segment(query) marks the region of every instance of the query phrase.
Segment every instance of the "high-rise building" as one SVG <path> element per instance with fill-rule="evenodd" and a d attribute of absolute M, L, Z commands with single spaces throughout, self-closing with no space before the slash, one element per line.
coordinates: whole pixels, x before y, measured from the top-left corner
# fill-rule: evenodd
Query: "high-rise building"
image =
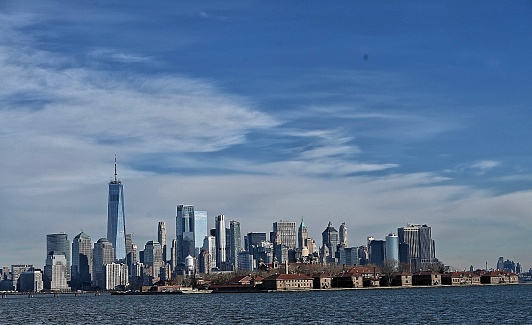
<path fill-rule="evenodd" d="M 235 270 L 239 270 L 238 261 L 238 255 L 241 250 L 242 252 L 242 243 L 241 245 L 242 240 L 240 230 L 240 224 L 238 221 L 230 220 L 229 237 L 229 243 L 228 248 L 229 254 L 228 255 L 229 260 L 232 264 Z"/>
<path fill-rule="evenodd" d="M 399 244 L 404 243 L 408 245 L 408 252 L 409 260 L 405 261 L 400 259 L 400 263 L 405 263 L 409 264 L 412 271 L 426 270 L 430 264 L 437 261 L 435 254 L 435 244 L 431 237 L 431 227 L 426 225 L 413 224 L 409 224 L 405 227 L 398 228 Z M 400 255 L 406 255 L 405 253 Z"/>
<path fill-rule="evenodd" d="M 43 275 L 41 270 L 33 269 L 21 273 L 18 281 L 19 291 L 24 292 L 38 292 L 42 291 L 44 287 L 43 282 Z"/>
<path fill-rule="evenodd" d="M 308 235 L 308 231 L 307 227 L 304 222 L 303 217 L 301 218 L 301 222 L 298 229 L 298 248 L 301 249 L 305 248 L 307 244 Z"/>
<path fill-rule="evenodd" d="M 152 241 L 148 241 L 145 245 L 144 254 L 144 262 L 145 268 L 149 269 L 148 273 L 152 278 L 154 282 L 158 281 L 160 278 L 161 270 L 164 265 L 162 257 L 162 249 L 160 243 Z"/>
<path fill-rule="evenodd" d="M 65 290 L 69 289 L 67 282 L 66 272 L 67 268 L 67 261 L 63 252 L 59 252 L 51 251 L 47 256 L 46 264 L 44 270 L 44 279 L 43 283 L 45 289 L 56 290 Z"/>
<path fill-rule="evenodd" d="M 177 249 L 177 266 L 184 266 L 186 256 L 190 255 L 193 256 L 195 255 L 195 242 L 194 229 L 195 225 L 194 220 L 194 205 L 177 205 L 176 222 L 176 227 Z"/>
<path fill-rule="evenodd" d="M 209 254 L 205 254 L 207 255 L 209 259 L 209 263 L 204 264 L 207 269 L 206 269 L 205 273 L 210 273 L 211 269 L 215 267 L 216 267 L 217 263 L 216 262 L 216 237 L 214 236 L 207 236 L 204 238 L 203 245 L 203 251 L 205 251 Z"/>
<path fill-rule="evenodd" d="M 92 280 L 91 276 L 92 270 L 92 244 L 90 236 L 82 232 L 75 236 L 72 243 L 72 275 L 71 273 L 72 282 L 71 286 L 76 289 L 90 287 Z"/>
<path fill-rule="evenodd" d="M 124 290 L 128 285 L 128 268 L 126 264 L 120 263 L 110 263 L 104 265 L 104 271 L 105 287 L 104 285 L 105 290 L 115 290 L 119 289 Z"/>
<path fill-rule="evenodd" d="M 115 260 L 126 263 L 126 229 L 125 220 L 124 199 L 123 186 L 121 182 L 117 177 L 117 167 L 116 158 L 115 156 L 114 173 L 114 179 L 109 184 L 108 207 L 107 238 L 112 245 L 114 250 Z"/>
<path fill-rule="evenodd" d="M 279 221 L 273 223 L 273 232 L 272 236 L 275 244 L 281 244 L 285 246 L 289 249 L 295 249 L 297 241 L 296 236 L 297 238 L 296 224 L 295 222 L 287 221 Z"/>
<path fill-rule="evenodd" d="M 216 244 L 216 266 L 220 269 L 222 269 L 224 265 L 227 261 L 226 250 L 226 234 L 225 215 L 221 214 L 216 217 L 215 222 L 216 236 L 215 234 Z"/>
<path fill-rule="evenodd" d="M 344 221 L 339 228 L 339 243 L 340 247 L 348 247 L 348 230 L 346 225 Z"/>
<path fill-rule="evenodd" d="M 369 262 L 378 266 L 379 266 L 383 265 L 385 258 L 386 250 L 385 252 L 386 246 L 386 242 L 382 240 L 376 240 L 372 237 L 368 237 L 368 248 Z"/>
<path fill-rule="evenodd" d="M 163 262 L 167 262 L 167 248 L 166 241 L 167 243 L 166 233 L 166 229 L 165 222 L 163 221 L 159 221 L 158 224 L 158 241 L 160 244 L 162 248 L 162 256 Z"/>
<path fill-rule="evenodd" d="M 115 259 L 113 247 L 110 241 L 105 238 L 101 238 L 94 244 L 93 253 L 93 273 L 92 271 L 93 286 L 101 288 L 105 288 L 105 265 L 107 264 L 114 263 Z"/>
<path fill-rule="evenodd" d="M 192 255 L 197 257 L 202 248 L 204 239 L 208 234 L 208 216 L 207 211 L 198 211 L 194 210 L 194 224 L 195 222 L 194 229 L 195 251 L 195 255 Z"/>
<path fill-rule="evenodd" d="M 31 270 L 33 270 L 33 265 L 29 264 L 18 264 L 14 265 L 11 265 L 11 278 L 14 290 L 21 291 L 19 287 L 18 282 L 20 275 L 25 272 Z"/>
<path fill-rule="evenodd" d="M 68 282 L 71 278 L 70 274 L 71 264 L 70 244 L 68 240 L 68 235 L 64 233 L 58 233 L 54 234 L 47 234 L 47 257 L 51 251 L 56 253 L 54 254 L 64 254 L 66 261 L 66 277 Z"/>
<path fill-rule="evenodd" d="M 339 242 L 339 235 L 337 230 L 333 227 L 332 222 L 329 221 L 327 228 L 322 232 L 322 242 L 324 247 L 325 245 L 328 249 L 328 255 L 325 260 L 329 263 L 333 263 L 336 262 L 336 255 L 337 249 Z"/>
<path fill-rule="evenodd" d="M 257 246 L 262 242 L 266 241 L 266 233 L 262 232 L 256 232 L 258 233 L 252 232 L 251 232 L 247 234 L 248 241 L 248 245 L 247 250 L 251 250 L 251 246 Z"/>
<path fill-rule="evenodd" d="M 388 261 L 394 261 L 399 262 L 399 240 L 398 236 L 394 233 L 391 233 L 385 238 L 386 242 L 386 254 L 385 259 Z"/>
<path fill-rule="evenodd" d="M 171 252 L 170 256 L 171 256 L 170 262 L 172 271 L 173 271 L 176 269 L 177 265 L 177 253 L 178 249 L 177 244 L 177 239 L 173 239 L 172 242 L 171 248 Z"/>

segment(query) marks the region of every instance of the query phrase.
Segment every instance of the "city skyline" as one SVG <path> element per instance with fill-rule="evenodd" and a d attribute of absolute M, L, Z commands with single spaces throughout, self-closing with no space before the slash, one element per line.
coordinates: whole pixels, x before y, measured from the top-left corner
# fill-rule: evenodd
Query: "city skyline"
<path fill-rule="evenodd" d="M 364 242 L 367 235 L 380 239 L 409 223 L 431 225 L 439 259 L 456 267 L 494 265 L 494 256 L 506 256 L 528 267 L 532 240 L 532 154 L 528 148 L 532 138 L 530 101 L 532 12 L 529 4 L 411 2 L 404 4 L 361 3 L 344 1 L 334 3 L 218 2 L 149 4 L 135 0 L 129 2 L 65 3 L 44 0 L 37 2 L 6 0 L 0 6 L 0 67 L 3 77 L 0 81 L 0 239 L 2 246 L 0 265 L 44 263 L 45 234 L 65 232 L 71 238 L 82 231 L 94 240 L 106 237 L 108 183 L 114 179 L 110 168 L 115 154 L 120 162 L 120 179 L 124 182 L 127 229 L 141 249 L 147 241 L 156 239 L 157 221 L 165 221 L 168 235 L 174 233 L 176 205 L 187 203 L 209 213 L 209 229 L 216 215 L 240 222 L 242 235 L 251 231 L 269 231 L 273 221 L 288 220 L 299 223 L 303 215 L 310 237 L 319 242 L 328 220 L 337 228 L 346 221 L 350 246 Z"/>

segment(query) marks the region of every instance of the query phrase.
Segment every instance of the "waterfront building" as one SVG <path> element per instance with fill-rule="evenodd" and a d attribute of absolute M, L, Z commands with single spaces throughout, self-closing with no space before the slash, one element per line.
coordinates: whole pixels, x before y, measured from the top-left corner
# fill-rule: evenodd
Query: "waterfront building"
<path fill-rule="evenodd" d="M 431 228 L 425 224 L 424 225 L 414 224 L 409 224 L 405 227 L 398 228 L 399 243 L 406 243 L 408 246 L 408 260 L 401 260 L 406 254 L 400 254 L 400 259 L 399 263 L 406 263 L 410 265 L 412 271 L 427 270 L 432 263 L 437 262 L 435 255 L 435 245 L 431 235 Z"/>
<path fill-rule="evenodd" d="M 167 247 L 166 242 L 167 242 L 165 221 L 159 221 L 158 224 L 158 241 L 161 245 L 163 262 L 167 262 Z"/>
<path fill-rule="evenodd" d="M 162 257 L 162 249 L 160 243 L 152 241 L 148 241 L 145 245 L 144 252 L 144 262 L 143 262 L 145 269 L 145 273 L 152 277 L 153 282 L 159 281 L 160 279 L 161 268 L 163 268 L 164 264 Z"/>
<path fill-rule="evenodd" d="M 313 288 L 313 278 L 302 274 L 277 274 L 264 278 L 262 281 L 264 289 L 269 290 L 309 290 Z"/>
<path fill-rule="evenodd" d="M 62 253 L 65 257 L 66 261 L 66 272 L 67 282 L 71 279 L 70 271 L 71 267 L 70 243 L 68 239 L 68 235 L 65 233 L 58 233 L 54 234 L 48 234 L 46 238 L 47 238 L 47 242 L 46 251 L 48 256 L 50 252 L 54 252 L 58 254 Z"/>
<path fill-rule="evenodd" d="M 71 270 L 72 272 L 71 277 L 72 281 L 71 286 L 75 289 L 87 288 L 91 286 L 92 279 L 91 275 L 92 271 L 92 246 L 91 237 L 82 232 L 74 237 L 72 244 L 72 266 Z"/>
<path fill-rule="evenodd" d="M 21 273 L 17 283 L 19 287 L 18 291 L 23 292 L 41 292 L 44 288 L 42 271 L 37 269 L 31 269 Z"/>
<path fill-rule="evenodd" d="M 399 262 L 399 240 L 398 236 L 394 233 L 390 233 L 386 238 L 385 259 L 388 261 L 394 261 Z"/>
<path fill-rule="evenodd" d="M 194 229 L 195 225 L 194 218 L 194 205 L 182 205 L 177 205 L 176 222 L 177 253 L 176 260 L 176 267 L 183 267 L 185 263 L 185 258 L 189 255 L 193 256 L 195 253 L 195 240 Z"/>
<path fill-rule="evenodd" d="M 223 269 L 224 266 L 227 261 L 226 248 L 226 234 L 225 215 L 221 214 L 216 217 L 215 222 L 216 236 L 215 234 L 216 242 L 216 265 L 219 269 Z"/>
<path fill-rule="evenodd" d="M 19 289 L 18 282 L 19 278 L 22 273 L 33 269 L 33 265 L 29 264 L 14 264 L 16 265 L 11 265 L 11 277 L 13 288 L 18 291 Z"/>
<path fill-rule="evenodd" d="M 104 271 L 105 287 L 104 285 L 105 290 L 124 290 L 128 285 L 128 268 L 126 264 L 120 263 L 110 263 L 104 265 Z"/>
<path fill-rule="evenodd" d="M 51 251 L 48 255 L 46 260 L 46 264 L 44 270 L 44 279 L 43 284 L 45 289 L 56 290 L 65 290 L 69 289 L 67 282 L 67 261 L 65 256 L 63 252 L 57 252 Z"/>
<path fill-rule="evenodd" d="M 126 225 L 125 220 L 124 199 L 123 186 L 121 182 L 117 177 L 117 167 L 116 158 L 115 156 L 114 173 L 114 179 L 109 182 L 108 203 L 107 237 L 107 240 L 111 243 L 114 250 L 114 258 L 120 262 L 126 262 Z"/>
<path fill-rule="evenodd" d="M 302 248 L 307 248 L 308 230 L 308 229 L 304 222 L 303 217 L 301 218 L 301 222 L 298 229 L 298 249 L 299 247 L 302 251 L 304 249 Z"/>
<path fill-rule="evenodd" d="M 238 254 L 242 251 L 242 242 L 240 230 L 240 222 L 232 220 L 229 224 L 230 224 L 229 232 L 228 255 L 229 262 L 232 263 L 234 270 L 239 270 L 238 258 Z"/>
<path fill-rule="evenodd" d="M 339 235 L 337 230 L 332 226 L 332 222 L 329 221 L 327 228 L 322 232 L 322 244 L 327 247 L 328 255 L 324 255 L 323 258 L 326 263 L 336 263 L 336 255 L 337 249 L 339 242 Z"/>
<path fill-rule="evenodd" d="M 339 229 L 339 243 L 340 247 L 348 247 L 348 230 L 346 225 L 344 221 L 340 226 Z"/>
<path fill-rule="evenodd" d="M 194 230 L 195 250 L 195 254 L 192 256 L 198 256 L 198 255 L 202 248 L 205 236 L 209 235 L 208 226 L 208 215 L 207 211 L 198 211 L 194 210 Z"/>
<path fill-rule="evenodd" d="M 115 259 L 113 246 L 111 242 L 105 238 L 101 238 L 94 244 L 93 253 L 93 286 L 101 288 L 105 288 L 105 265 L 107 264 L 114 263 Z"/>

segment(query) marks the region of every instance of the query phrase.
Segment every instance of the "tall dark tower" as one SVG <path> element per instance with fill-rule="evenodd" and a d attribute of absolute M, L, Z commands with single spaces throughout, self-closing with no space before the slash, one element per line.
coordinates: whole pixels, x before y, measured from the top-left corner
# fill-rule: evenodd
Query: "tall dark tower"
<path fill-rule="evenodd" d="M 117 177 L 117 167 L 116 158 L 115 156 L 114 173 L 114 179 L 109 184 L 108 209 L 107 238 L 112 245 L 114 250 L 116 261 L 126 262 L 126 245 L 125 234 L 126 236 L 125 224 L 124 201 L 123 186 L 121 182 Z"/>

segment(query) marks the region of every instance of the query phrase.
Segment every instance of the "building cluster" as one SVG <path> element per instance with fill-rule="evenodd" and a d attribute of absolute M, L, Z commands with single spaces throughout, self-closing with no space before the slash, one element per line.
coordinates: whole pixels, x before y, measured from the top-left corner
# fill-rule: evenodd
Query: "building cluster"
<path fill-rule="evenodd" d="M 169 281 L 176 278 L 218 272 L 268 270 L 287 263 L 354 266 L 371 265 L 377 267 L 393 265 L 396 269 L 411 273 L 432 270 L 442 267 L 435 254 L 435 246 L 430 227 L 426 225 L 412 224 L 397 229 L 397 233 L 391 233 L 382 240 L 369 236 L 365 245 L 349 246 L 347 225 L 343 222 L 337 231 L 330 221 L 322 234 L 321 247 L 310 236 L 302 217 L 298 226 L 294 221 L 275 221 L 270 232 L 249 232 L 242 237 L 240 223 L 234 220 L 228 222 L 222 213 L 214 218 L 214 229 L 208 229 L 208 211 L 196 210 L 193 205 L 179 204 L 176 209 L 175 236 L 170 242 L 167 238 L 167 229 L 164 220 L 158 223 L 157 240 L 149 240 L 141 251 L 134 242 L 131 235 L 126 232 L 123 185 L 116 175 L 116 158 L 114 178 L 109 182 L 107 237 L 99 239 L 93 243 L 91 237 L 83 232 L 75 236 L 71 243 L 65 233 L 47 234 L 46 239 L 46 256 L 44 269 L 35 268 L 31 265 L 13 265 L 9 268 L 3 268 L 1 273 L 0 290 L 38 291 L 45 290 L 119 290 L 149 286 L 160 281 Z"/>
<path fill-rule="evenodd" d="M 446 272 L 428 271 L 410 272 L 394 270 L 385 267 L 381 268 L 374 266 L 355 266 L 333 275 L 325 272 L 289 273 L 288 268 L 282 273 L 276 273 L 264 278 L 260 276 L 235 276 L 224 284 L 211 286 L 212 292 L 248 292 L 271 291 L 289 291 L 318 289 L 322 290 L 344 288 L 404 287 L 421 286 L 456 286 L 493 284 L 513 284 L 519 282 L 518 275 L 507 271 L 487 271 L 481 270 L 457 272 Z"/>

